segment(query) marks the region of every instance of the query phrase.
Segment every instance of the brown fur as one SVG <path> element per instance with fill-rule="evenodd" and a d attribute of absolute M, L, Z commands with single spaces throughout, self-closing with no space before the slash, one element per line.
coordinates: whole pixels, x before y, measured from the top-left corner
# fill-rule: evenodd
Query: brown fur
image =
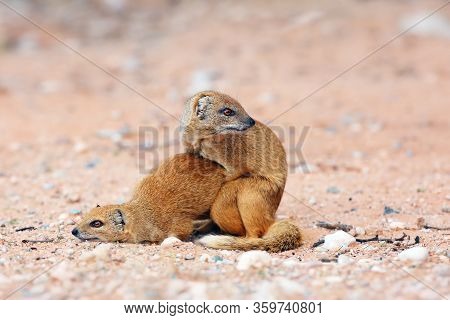
<path fill-rule="evenodd" d="M 279 139 L 267 126 L 250 118 L 241 105 L 234 99 L 224 94 L 213 91 L 205 91 L 197 94 L 187 101 L 181 122 L 183 133 L 183 139 L 187 152 L 196 153 L 208 159 L 218 163 L 226 169 L 227 182 L 220 191 L 211 209 L 211 218 L 222 230 L 236 236 L 244 236 L 248 238 L 258 238 L 266 234 L 275 221 L 275 214 L 281 200 L 287 177 L 287 165 L 285 151 Z M 239 244 L 239 250 L 249 247 L 244 245 L 245 241 L 249 241 L 249 246 L 257 240 L 242 239 L 231 242 L 228 237 L 227 243 Z M 223 114 L 224 108 L 230 108 L 234 113 L 231 117 Z M 293 229 L 289 227 L 285 230 L 287 238 Z M 223 245 L 222 248 L 229 247 L 234 245 Z M 201 243 L 208 245 L 207 240 Z M 282 223 L 282 227 L 287 225 Z"/>
<path fill-rule="evenodd" d="M 136 188 L 132 199 L 127 203 L 120 205 L 110 205 L 95 208 L 85 215 L 72 233 L 83 240 L 97 239 L 103 241 L 116 241 L 138 243 L 144 242 L 159 243 L 170 235 L 185 241 L 191 234 L 193 230 L 193 221 L 208 212 L 218 192 L 224 181 L 224 170 L 216 164 L 208 160 L 188 154 L 180 154 L 167 161 L 140 182 Z M 100 220 L 104 225 L 99 228 L 94 228 L 90 225 L 94 220 Z"/>

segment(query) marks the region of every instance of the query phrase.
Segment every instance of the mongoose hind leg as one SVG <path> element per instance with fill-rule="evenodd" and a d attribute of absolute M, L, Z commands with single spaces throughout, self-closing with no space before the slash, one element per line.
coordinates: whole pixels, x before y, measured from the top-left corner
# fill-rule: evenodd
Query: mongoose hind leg
<path fill-rule="evenodd" d="M 214 228 L 215 226 L 214 222 L 210 219 L 203 219 L 201 220 L 195 220 L 193 221 L 193 225 L 194 233 L 207 233 L 211 232 Z"/>
<path fill-rule="evenodd" d="M 221 230 L 227 233 L 238 236 L 243 236 L 246 234 L 244 225 L 239 212 L 237 204 L 237 195 L 239 191 L 240 184 L 238 179 L 224 184 L 218 194 L 212 206 L 210 215 L 212 220 L 218 225 Z"/>
<path fill-rule="evenodd" d="M 275 186 L 271 185 L 271 183 L 264 179 L 256 177 L 252 177 L 250 178 L 241 178 L 241 184 L 240 191 L 238 195 L 238 204 L 239 212 L 245 228 L 246 233 L 246 237 L 257 238 L 261 237 L 266 233 L 269 228 L 275 221 L 275 214 L 281 199 L 282 191 Z"/>
<path fill-rule="evenodd" d="M 187 218 L 179 220 L 173 223 L 170 229 L 171 231 L 169 235 L 177 238 L 183 241 L 185 241 L 189 239 L 194 229 L 192 219 L 188 218 Z"/>

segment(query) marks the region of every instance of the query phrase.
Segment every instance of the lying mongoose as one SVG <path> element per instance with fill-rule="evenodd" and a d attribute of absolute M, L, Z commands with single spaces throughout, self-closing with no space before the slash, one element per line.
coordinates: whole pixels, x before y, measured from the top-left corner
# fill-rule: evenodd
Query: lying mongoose
<path fill-rule="evenodd" d="M 136 188 L 133 197 L 129 202 L 119 205 L 108 205 L 94 208 L 84 216 L 71 233 L 82 240 L 97 240 L 113 242 L 117 241 L 124 242 L 141 243 L 146 242 L 159 243 L 170 235 L 186 241 L 193 232 L 193 221 L 207 214 L 224 181 L 224 170 L 218 165 L 208 160 L 188 154 L 180 154 L 164 162 L 140 182 Z"/>
<path fill-rule="evenodd" d="M 230 234 L 250 238 L 259 238 L 266 234 L 275 221 L 275 214 L 281 200 L 287 177 L 287 169 L 286 154 L 280 141 L 273 131 L 263 124 L 252 119 L 246 112 L 239 102 L 227 95 L 213 91 L 205 91 L 197 94 L 187 101 L 181 121 L 181 126 L 184 144 L 187 152 L 198 154 L 221 165 L 226 171 L 226 178 L 227 182 L 221 189 L 210 211 L 212 220 L 224 231 Z M 230 238 L 224 238 L 209 236 L 199 241 L 204 245 L 216 248 L 224 248 L 229 246 L 223 242 L 230 243 Z M 296 245 L 300 244 L 300 233 L 294 225 L 286 230 L 295 229 Z M 287 226 L 288 222 L 284 222 L 275 229 Z M 238 241 L 247 241 L 242 238 Z"/>

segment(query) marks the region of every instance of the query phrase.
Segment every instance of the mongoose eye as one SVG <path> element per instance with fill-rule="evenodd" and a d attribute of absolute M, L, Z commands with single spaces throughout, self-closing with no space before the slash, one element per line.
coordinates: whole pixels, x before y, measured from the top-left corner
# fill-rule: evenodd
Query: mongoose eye
<path fill-rule="evenodd" d="M 236 113 L 234 111 L 228 108 L 224 108 L 226 109 L 223 109 L 222 113 L 224 114 L 222 115 L 228 116 L 232 116 Z"/>
<path fill-rule="evenodd" d="M 98 220 L 95 220 L 91 222 L 90 225 L 91 227 L 95 228 L 99 228 L 104 225 L 102 221 Z"/>

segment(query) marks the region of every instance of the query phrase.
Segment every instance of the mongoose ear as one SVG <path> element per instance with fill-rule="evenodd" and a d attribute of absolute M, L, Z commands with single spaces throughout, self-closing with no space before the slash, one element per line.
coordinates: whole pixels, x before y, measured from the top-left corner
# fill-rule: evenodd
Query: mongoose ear
<path fill-rule="evenodd" d="M 201 120 L 203 120 L 205 118 L 206 114 L 206 112 L 213 102 L 212 97 L 211 97 L 207 95 L 203 95 L 199 97 L 196 102 L 196 116 Z"/>
<path fill-rule="evenodd" d="M 101 207 L 98 203 L 96 207 L 98 208 Z"/>
<path fill-rule="evenodd" d="M 212 97 L 208 95 L 204 94 L 197 94 L 189 99 L 186 103 L 185 108 L 183 114 L 181 118 L 181 127 L 183 128 L 187 127 L 192 120 L 192 118 L 196 117 L 201 120 L 205 119 L 207 109 L 212 105 L 213 101 Z"/>
<path fill-rule="evenodd" d="M 123 230 L 123 228 L 125 224 L 125 220 L 123 212 L 119 209 L 116 209 L 113 214 L 113 217 L 114 223 L 118 226 Z"/>

